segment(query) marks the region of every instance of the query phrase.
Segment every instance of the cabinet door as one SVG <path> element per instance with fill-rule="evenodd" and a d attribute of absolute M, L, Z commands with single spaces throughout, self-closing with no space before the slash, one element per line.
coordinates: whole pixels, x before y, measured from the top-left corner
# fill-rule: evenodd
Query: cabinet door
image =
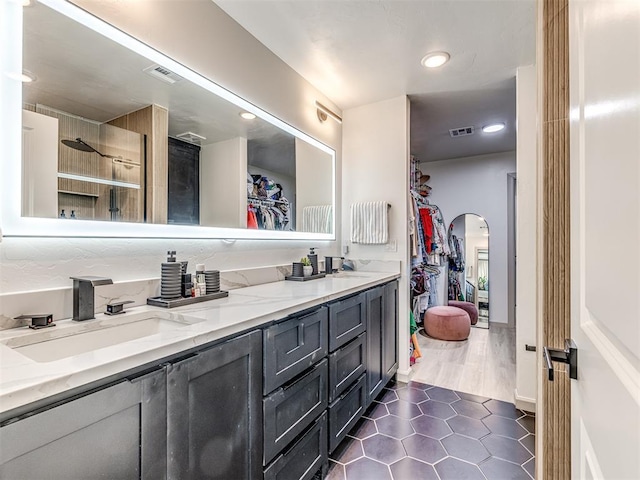
<path fill-rule="evenodd" d="M 312 423 L 327 407 L 328 362 L 325 358 L 300 378 L 276 391 L 264 399 L 264 465 L 268 463 L 288 444 L 292 441 Z"/>
<path fill-rule="evenodd" d="M 200 479 L 257 479 L 262 475 L 262 331 L 254 331 L 225 342 L 168 367 L 167 382 L 168 432 L 168 478 L 177 480 Z"/>
<path fill-rule="evenodd" d="M 297 376 L 326 355 L 328 347 L 327 328 L 328 311 L 326 307 L 322 307 L 306 315 L 293 318 L 267 328 L 264 333 L 263 345 L 264 369 L 264 391 L 265 395 Z"/>
<path fill-rule="evenodd" d="M 398 282 L 394 281 L 384 285 L 384 306 L 383 329 L 383 375 L 384 373 L 383 383 L 386 384 L 393 376 L 396 372 L 398 367 L 398 342 L 397 338 L 398 322 Z"/>
<path fill-rule="evenodd" d="M 384 308 L 384 287 L 380 286 L 366 292 L 367 330 L 367 363 L 366 367 L 367 371 L 367 393 L 368 391 L 367 403 L 370 403 L 381 391 L 384 385 L 383 359 L 383 330 Z"/>
<path fill-rule="evenodd" d="M 366 327 L 366 293 L 362 293 L 345 299 L 334 302 L 329 305 L 329 351 L 333 352 L 338 348 L 347 343 L 365 331 Z"/>
<path fill-rule="evenodd" d="M 165 373 L 164 369 L 130 381 L 125 381 L 43 411 L 0 428 L 0 479 L 12 479 L 84 480 L 91 479 L 166 479 L 166 418 Z"/>

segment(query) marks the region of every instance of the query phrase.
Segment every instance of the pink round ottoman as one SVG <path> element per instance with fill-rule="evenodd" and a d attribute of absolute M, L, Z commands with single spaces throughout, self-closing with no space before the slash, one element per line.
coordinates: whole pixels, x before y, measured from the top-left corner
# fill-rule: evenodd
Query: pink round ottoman
<path fill-rule="evenodd" d="M 424 316 L 424 329 L 429 336 L 440 340 L 457 341 L 468 339 L 471 324 L 469 314 L 464 310 L 460 308 L 449 306 L 435 306 L 427 310 Z"/>
<path fill-rule="evenodd" d="M 448 303 L 449 306 L 460 308 L 466 311 L 470 317 L 470 321 L 471 325 L 476 325 L 478 318 L 478 310 L 474 304 L 470 302 L 462 301 L 450 300 Z"/>

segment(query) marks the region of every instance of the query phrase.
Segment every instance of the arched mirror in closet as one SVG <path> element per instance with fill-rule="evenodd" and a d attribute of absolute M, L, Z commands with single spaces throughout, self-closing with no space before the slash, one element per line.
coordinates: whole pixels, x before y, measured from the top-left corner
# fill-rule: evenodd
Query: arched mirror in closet
<path fill-rule="evenodd" d="M 452 254 L 449 259 L 449 300 L 461 300 L 474 303 L 478 310 L 478 321 L 475 326 L 482 328 L 489 328 L 489 307 L 490 303 L 489 288 L 489 227 L 484 218 L 476 214 L 463 214 L 456 217 L 450 224 L 448 234 Z"/>

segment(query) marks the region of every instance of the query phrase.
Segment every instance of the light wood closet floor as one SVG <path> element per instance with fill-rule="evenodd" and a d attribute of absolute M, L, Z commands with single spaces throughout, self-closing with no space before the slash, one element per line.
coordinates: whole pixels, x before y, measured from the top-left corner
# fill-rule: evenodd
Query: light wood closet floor
<path fill-rule="evenodd" d="M 424 383 L 513 403 L 516 380 L 515 347 L 515 329 L 492 322 L 489 330 L 472 327 L 469 338 L 465 341 L 442 341 L 425 336 L 422 329 L 417 335 L 423 359 L 414 365 L 413 381 Z"/>

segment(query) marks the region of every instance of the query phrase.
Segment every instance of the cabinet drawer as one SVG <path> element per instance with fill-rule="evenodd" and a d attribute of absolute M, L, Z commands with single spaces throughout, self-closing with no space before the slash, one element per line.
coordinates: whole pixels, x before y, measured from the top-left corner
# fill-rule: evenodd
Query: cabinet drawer
<path fill-rule="evenodd" d="M 327 331 L 328 311 L 327 307 L 323 307 L 307 315 L 290 319 L 266 329 L 264 335 L 264 389 L 263 394 L 267 394 L 303 372 L 327 354 L 328 343 L 327 338 Z"/>
<path fill-rule="evenodd" d="M 362 333 L 366 330 L 365 293 L 361 293 L 352 297 L 342 300 L 337 301 L 329 305 L 329 351 L 333 351 L 345 344 Z"/>
<path fill-rule="evenodd" d="M 328 458 L 326 425 L 327 421 L 327 416 L 325 411 L 314 423 L 306 433 L 288 449 L 276 458 L 264 472 L 264 480 L 307 480 L 313 478 L 314 474 L 326 463 Z"/>
<path fill-rule="evenodd" d="M 337 398 L 361 375 L 365 372 L 366 356 L 366 333 L 363 333 L 347 344 L 329 355 L 329 403 L 331 403 Z"/>
<path fill-rule="evenodd" d="M 327 406 L 327 389 L 328 363 L 325 358 L 309 372 L 291 384 L 274 392 L 263 401 L 264 425 L 264 465 L 271 461 L 278 453 L 317 418 Z"/>
<path fill-rule="evenodd" d="M 365 409 L 367 393 L 365 385 L 365 375 L 362 375 L 353 386 L 332 404 L 329 407 L 329 452 L 331 453 L 340 443 L 361 417 Z"/>

